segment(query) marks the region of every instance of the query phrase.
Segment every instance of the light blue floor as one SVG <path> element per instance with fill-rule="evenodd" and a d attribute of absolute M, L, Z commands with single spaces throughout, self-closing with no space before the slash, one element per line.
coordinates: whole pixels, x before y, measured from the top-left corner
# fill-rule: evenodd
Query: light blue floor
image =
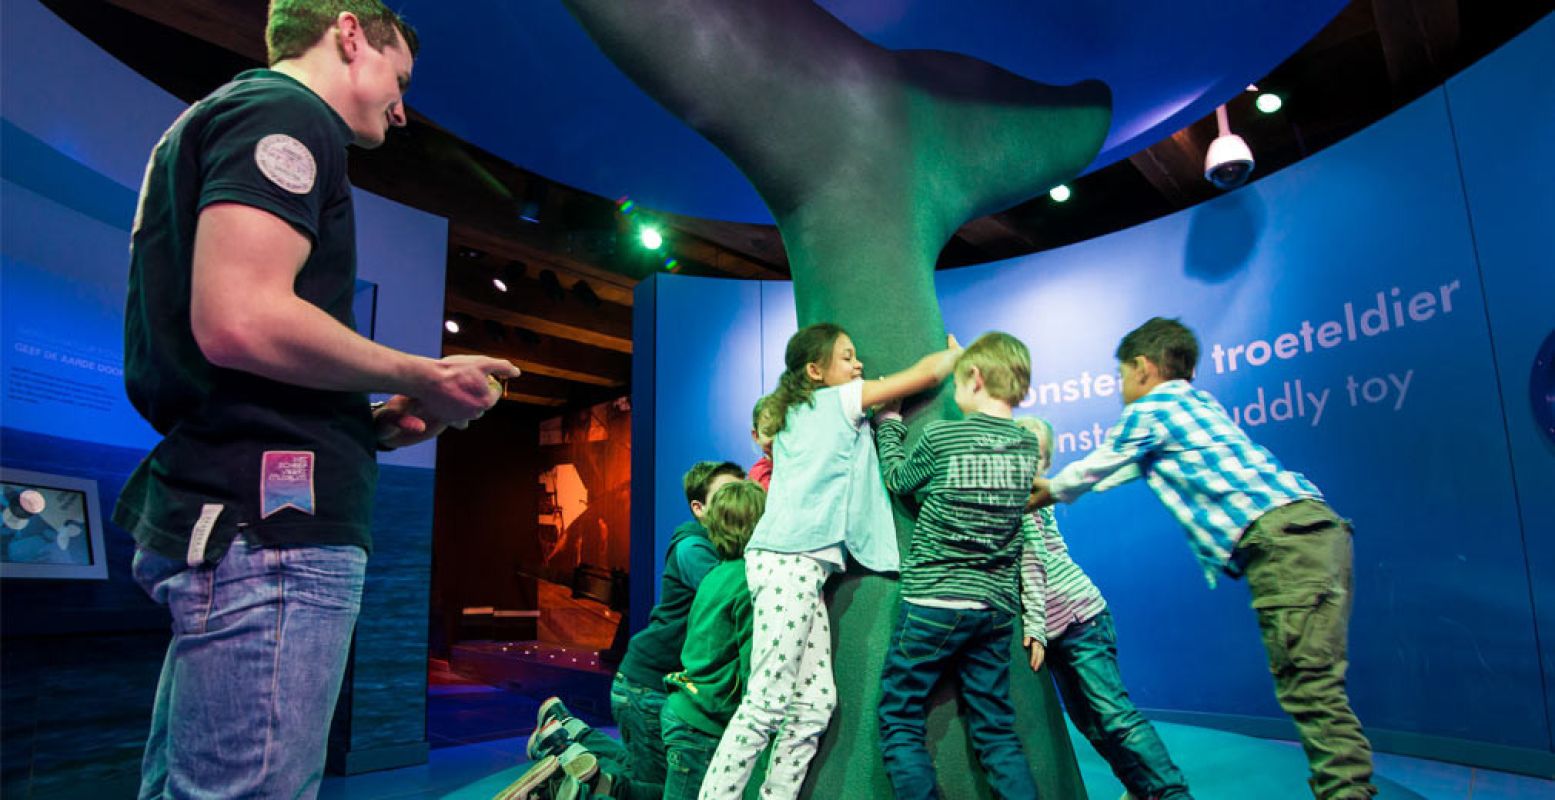
<path fill-rule="evenodd" d="M 1291 743 L 1270 741 L 1191 726 L 1156 723 L 1171 752 L 1189 778 L 1191 788 L 1197 800 L 1307 800 L 1311 797 L 1305 785 L 1305 762 L 1299 747 Z M 521 773 L 525 737 L 433 750 L 428 765 L 345 778 L 327 778 L 320 795 L 325 800 L 399 800 L 441 798 L 448 800 L 487 800 Z M 1555 782 L 1379 753 L 1376 759 L 1377 777 L 1430 800 L 1555 800 Z M 1082 775 L 1091 800 L 1116 800 L 1123 790 L 1094 751 L 1071 729 Z M 1409 796 L 1394 790 L 1393 797 Z"/>

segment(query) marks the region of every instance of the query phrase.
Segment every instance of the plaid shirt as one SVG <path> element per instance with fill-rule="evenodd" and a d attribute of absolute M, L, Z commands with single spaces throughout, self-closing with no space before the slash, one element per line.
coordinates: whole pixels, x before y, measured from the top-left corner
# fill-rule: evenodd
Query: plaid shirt
<path fill-rule="evenodd" d="M 1187 530 L 1192 548 L 1213 588 L 1218 571 L 1236 575 L 1230 563 L 1233 551 L 1247 527 L 1266 512 L 1301 499 L 1323 499 L 1317 488 L 1301 474 L 1285 470 L 1270 452 L 1250 440 L 1212 396 L 1182 380 L 1164 382 L 1125 408 L 1123 416 L 1095 451 L 1064 469 L 1051 480 L 1051 492 L 1058 501 L 1071 502 L 1091 489 L 1105 489 L 1142 473 L 1151 489 Z"/>

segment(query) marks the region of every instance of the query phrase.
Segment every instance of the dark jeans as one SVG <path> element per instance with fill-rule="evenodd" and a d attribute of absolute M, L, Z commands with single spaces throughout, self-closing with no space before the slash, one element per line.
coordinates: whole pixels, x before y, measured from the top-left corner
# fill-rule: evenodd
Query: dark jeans
<path fill-rule="evenodd" d="M 935 771 L 925 743 L 925 717 L 929 694 L 942 674 L 952 670 L 959 676 L 971 742 L 995 795 L 1006 800 L 1024 800 L 1038 797 L 1036 787 L 1014 729 L 1014 710 L 1009 697 L 1009 672 L 1015 621 L 1013 615 L 992 609 L 960 610 L 915 605 L 904 601 L 890 641 L 882 675 L 882 694 L 878 711 L 882 757 L 898 800 L 939 797 Z"/>
<path fill-rule="evenodd" d="M 666 707 L 661 714 L 663 739 L 666 752 L 667 772 L 663 794 L 664 800 L 696 800 L 711 760 L 719 744 L 720 736 L 709 734 L 694 727 L 679 716 L 670 707 Z"/>
<path fill-rule="evenodd" d="M 1235 560 L 1247 579 L 1280 705 L 1296 724 L 1312 773 L 1309 784 L 1319 800 L 1372 797 L 1377 791 L 1371 784 L 1372 762 L 1370 745 L 1349 703 L 1344 682 L 1347 669 L 1347 629 L 1353 601 L 1352 528 L 1321 501 L 1303 500 L 1265 513 L 1250 526 L 1236 549 Z"/>
<path fill-rule="evenodd" d="M 667 696 L 661 688 L 647 687 L 630 680 L 617 673 L 611 687 L 611 711 L 628 755 L 627 768 L 634 780 L 661 785 L 665 778 L 665 753 L 661 730 L 660 714 Z"/>
<path fill-rule="evenodd" d="M 1134 798 L 1189 798 L 1185 778 L 1173 762 L 1155 729 L 1129 699 L 1118 664 L 1114 624 L 1110 611 L 1104 611 L 1087 622 L 1070 625 L 1058 639 L 1048 642 L 1047 661 L 1072 722 L 1104 759 Z"/>
<path fill-rule="evenodd" d="M 575 740 L 597 758 L 600 772 L 610 777 L 608 792 L 592 793 L 593 797 L 617 800 L 659 800 L 663 795 L 663 786 L 659 783 L 636 779 L 632 773 L 629 764 L 630 759 L 626 747 L 615 739 L 591 727 L 585 727 Z"/>

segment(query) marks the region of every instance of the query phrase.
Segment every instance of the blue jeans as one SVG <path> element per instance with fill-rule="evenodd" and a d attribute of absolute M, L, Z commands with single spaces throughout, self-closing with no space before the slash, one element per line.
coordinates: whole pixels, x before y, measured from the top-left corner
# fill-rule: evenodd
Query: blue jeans
<path fill-rule="evenodd" d="M 663 784 L 665 779 L 665 752 L 661 729 L 660 715 L 667 696 L 664 690 L 641 685 L 617 673 L 612 683 L 610 696 L 612 716 L 617 725 L 627 753 L 627 766 L 629 773 L 635 780 L 655 784 Z"/>
<path fill-rule="evenodd" d="M 153 599 L 170 609 L 173 633 L 160 678 L 142 768 L 141 798 L 313 798 L 323 775 L 328 732 L 340 690 L 353 628 L 359 610 L 366 562 L 366 552 L 355 546 L 258 548 L 239 538 L 219 563 L 195 568 L 145 549 L 138 549 L 133 562 L 134 579 Z"/>
<path fill-rule="evenodd" d="M 1037 789 L 1014 728 L 1015 716 L 1009 695 L 1009 674 L 1015 618 L 1010 614 L 992 609 L 960 610 L 915 605 L 904 601 L 889 646 L 882 675 L 882 695 L 878 710 L 881 751 L 897 799 L 938 798 L 935 770 L 925 743 L 925 717 L 929 695 L 942 674 L 953 671 L 959 676 L 971 742 L 995 795 L 1006 800 L 1029 800 L 1037 797 Z"/>
<path fill-rule="evenodd" d="M 667 775 L 663 793 L 664 800 L 697 800 L 701 785 L 720 741 L 720 736 L 709 734 L 694 727 L 680 717 L 670 708 L 665 708 L 661 715 L 663 739 L 666 750 Z"/>
<path fill-rule="evenodd" d="M 1156 730 L 1132 703 L 1123 684 L 1117 658 L 1115 629 L 1110 611 L 1104 611 L 1089 621 L 1069 626 L 1060 637 L 1048 643 L 1047 662 L 1072 722 L 1101 755 L 1130 794 L 1137 798 L 1189 798 L 1185 778 L 1170 757 Z"/>

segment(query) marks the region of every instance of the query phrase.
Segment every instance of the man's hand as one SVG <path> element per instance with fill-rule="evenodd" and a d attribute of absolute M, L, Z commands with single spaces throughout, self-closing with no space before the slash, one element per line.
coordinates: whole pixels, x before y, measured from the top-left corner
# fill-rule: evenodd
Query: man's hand
<path fill-rule="evenodd" d="M 375 409 L 373 419 L 378 442 L 384 448 L 393 449 L 412 445 L 435 438 L 449 426 L 443 423 L 428 419 L 416 401 L 404 395 L 395 395 Z"/>
<path fill-rule="evenodd" d="M 475 355 L 456 355 L 446 357 L 434 362 L 431 375 L 417 398 L 422 409 L 432 418 L 456 425 L 476 419 L 500 400 L 503 393 L 502 381 L 520 375 L 520 369 L 505 360 Z"/>
<path fill-rule="evenodd" d="M 1029 650 L 1030 656 L 1029 662 L 1031 668 L 1034 672 L 1040 670 L 1045 658 L 1045 647 L 1033 638 L 1033 637 L 1027 636 L 1023 638 L 1023 645 Z"/>
<path fill-rule="evenodd" d="M 1028 512 L 1053 505 L 1056 501 L 1051 492 L 1049 479 L 1039 476 L 1034 479 L 1032 490 L 1025 505 Z"/>

